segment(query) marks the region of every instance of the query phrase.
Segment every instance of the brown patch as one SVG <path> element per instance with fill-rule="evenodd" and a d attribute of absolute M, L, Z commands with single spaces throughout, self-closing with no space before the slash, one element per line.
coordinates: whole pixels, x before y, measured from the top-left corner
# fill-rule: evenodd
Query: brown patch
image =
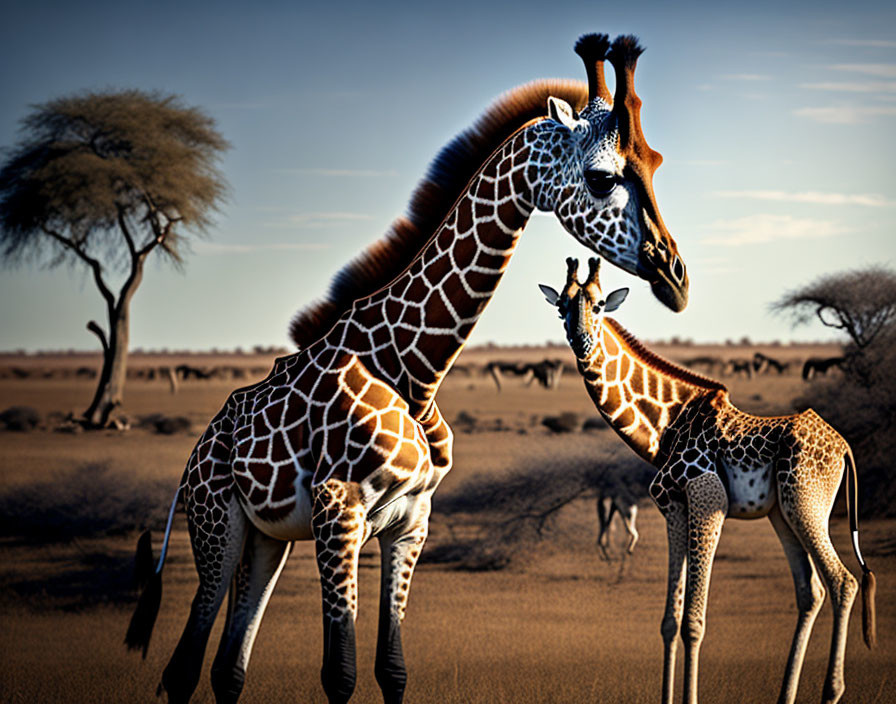
<path fill-rule="evenodd" d="M 416 332 L 410 329 L 403 327 L 397 327 L 393 332 L 395 342 L 399 349 L 404 350 L 410 346 L 416 337 Z"/>
<path fill-rule="evenodd" d="M 401 318 L 401 322 L 412 327 L 416 328 L 420 327 L 422 321 L 421 318 L 421 308 L 413 305 L 407 305 Z"/>
<path fill-rule="evenodd" d="M 271 445 L 271 457 L 274 462 L 283 462 L 289 460 L 291 457 L 291 453 L 286 441 L 284 434 L 279 432 L 274 434 Z"/>
<path fill-rule="evenodd" d="M 618 353 L 619 348 L 615 339 L 613 336 L 605 333 L 603 336 L 604 338 L 604 346 L 608 355 L 615 357 Z"/>
<path fill-rule="evenodd" d="M 365 393 L 361 400 L 366 404 L 374 408 L 385 408 L 390 402 L 393 395 L 379 384 L 372 384 Z"/>
<path fill-rule="evenodd" d="M 244 495 L 248 496 L 251 490 L 253 485 L 251 479 L 247 476 L 237 472 L 234 476 L 237 484 L 240 490 Z M 196 496 L 194 492 L 194 500 Z"/>
<path fill-rule="evenodd" d="M 469 288 L 476 293 L 488 293 L 493 291 L 497 284 L 497 280 L 496 275 L 483 273 L 474 271 L 470 271 L 463 276 Z"/>
<path fill-rule="evenodd" d="M 295 481 L 298 475 L 294 467 L 287 465 L 279 467 L 274 485 L 271 492 L 271 500 L 276 502 L 284 500 L 295 494 Z"/>
<path fill-rule="evenodd" d="M 498 207 L 498 216 L 505 227 L 510 228 L 516 231 L 523 227 L 525 223 L 525 219 L 521 214 L 516 206 L 512 201 L 508 200 Z M 514 239 L 514 235 L 504 235 L 507 239 L 507 247 L 511 246 Z"/>
<path fill-rule="evenodd" d="M 373 330 L 372 337 L 374 346 L 382 346 L 388 344 L 391 340 L 391 334 L 389 328 L 386 326 L 380 326 Z"/>
<path fill-rule="evenodd" d="M 619 428 L 624 428 L 629 426 L 635 421 L 635 414 L 630 406 L 625 408 L 623 412 L 618 416 L 614 422 Z"/>
<path fill-rule="evenodd" d="M 491 180 L 480 179 L 477 187 L 475 193 L 478 198 L 485 200 L 494 200 L 495 194 L 495 183 Z"/>
<path fill-rule="evenodd" d="M 425 321 L 426 327 L 439 328 L 453 328 L 456 324 L 441 295 L 432 295 L 429 300 L 425 310 Z"/>
<path fill-rule="evenodd" d="M 469 201 L 463 201 L 457 209 L 456 223 L 454 229 L 457 233 L 462 234 L 469 233 L 473 226 L 472 205 Z"/>
<path fill-rule="evenodd" d="M 636 406 L 641 413 L 646 417 L 648 422 L 652 427 L 656 428 L 662 415 L 662 407 L 645 398 L 639 398 L 635 403 Z"/>
<path fill-rule="evenodd" d="M 618 378 L 618 358 L 612 358 L 606 365 L 604 372 L 604 378 L 607 383 L 614 383 Z"/>
<path fill-rule="evenodd" d="M 246 465 L 246 472 L 260 484 L 267 485 L 270 481 L 273 474 L 273 468 L 268 462 L 248 462 Z"/>

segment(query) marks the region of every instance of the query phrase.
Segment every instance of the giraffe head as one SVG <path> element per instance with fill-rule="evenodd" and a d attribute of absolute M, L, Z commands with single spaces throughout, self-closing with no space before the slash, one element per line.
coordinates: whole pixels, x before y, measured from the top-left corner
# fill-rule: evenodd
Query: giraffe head
<path fill-rule="evenodd" d="M 576 239 L 622 269 L 649 282 L 656 298 L 675 312 L 685 309 L 688 295 L 688 276 L 674 240 L 664 225 L 656 203 L 652 185 L 653 174 L 662 161 L 662 156 L 647 145 L 640 124 L 640 100 L 634 90 L 634 75 L 637 59 L 643 50 L 633 36 L 619 36 L 610 44 L 607 34 L 582 36 L 574 48 L 585 63 L 589 81 L 589 103 L 580 113 L 563 100 L 548 98 L 549 118 L 533 126 L 532 153 L 526 175 L 537 209 L 554 212 L 561 223 Z M 611 96 L 604 81 L 603 62 L 610 60 L 616 72 L 616 94 Z"/>
<path fill-rule="evenodd" d="M 539 284 L 539 287 L 549 304 L 556 307 L 564 324 L 568 341 L 578 360 L 585 362 L 590 361 L 597 353 L 600 347 L 598 343 L 604 315 L 617 309 L 625 299 L 628 293 L 628 288 L 617 289 L 604 298 L 599 281 L 600 258 L 589 259 L 589 273 L 585 282 L 579 283 L 577 274 L 578 270 L 578 260 L 571 258 L 567 258 L 567 280 L 562 293 L 548 286 Z"/>

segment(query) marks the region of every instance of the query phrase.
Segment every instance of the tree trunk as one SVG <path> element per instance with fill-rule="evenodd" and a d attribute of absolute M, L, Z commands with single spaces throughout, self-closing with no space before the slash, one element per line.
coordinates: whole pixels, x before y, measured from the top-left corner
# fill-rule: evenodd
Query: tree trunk
<path fill-rule="evenodd" d="M 110 315 L 108 344 L 104 348 L 103 364 L 93 401 L 83 416 L 88 424 L 95 427 L 104 427 L 108 425 L 113 411 L 122 404 L 126 373 L 129 332 L 129 323 L 127 310 L 120 313 L 116 310 Z"/>
<path fill-rule="evenodd" d="M 131 300 L 142 279 L 143 260 L 139 259 L 135 264 L 131 276 L 122 288 L 117 304 L 108 308 L 109 332 L 107 341 L 98 326 L 92 322 L 87 326 L 100 337 L 104 353 L 103 364 L 94 398 L 84 415 L 84 420 L 88 426 L 98 428 L 107 427 L 115 410 L 122 405 L 126 378 L 127 361 L 129 338 L 129 308 Z"/>

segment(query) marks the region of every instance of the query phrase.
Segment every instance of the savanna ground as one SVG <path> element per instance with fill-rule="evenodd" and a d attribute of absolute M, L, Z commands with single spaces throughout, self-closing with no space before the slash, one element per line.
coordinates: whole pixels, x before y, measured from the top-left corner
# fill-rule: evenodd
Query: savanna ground
<path fill-rule="evenodd" d="M 450 554 L 465 526 L 439 509 L 440 497 L 457 497 L 472 476 L 548 470 L 560 477 L 592 456 L 606 456 L 622 443 L 607 429 L 554 435 L 540 423 L 543 416 L 575 411 L 582 420 L 596 415 L 576 374 L 568 370 L 554 392 L 509 379 L 499 395 L 487 376 L 451 374 L 440 393 L 440 406 L 449 421 L 463 413 L 477 420 L 457 429 L 455 466 L 436 495 L 430 537 L 414 579 L 403 637 L 409 673 L 408 702 L 651 702 L 659 698 L 662 647 L 659 630 L 665 594 L 666 542 L 663 520 L 648 502 L 637 519 L 641 539 L 632 557 L 620 561 L 623 539 L 618 527 L 613 539 L 614 562 L 601 561 L 594 545 L 596 522 L 593 500 L 571 502 L 546 524 L 541 540 L 519 542 L 501 570 L 474 570 L 461 562 L 426 561 L 426 557 Z M 124 650 L 123 638 L 135 597 L 129 586 L 137 528 L 150 523 L 156 530 L 156 552 L 167 507 L 196 437 L 238 381 L 185 381 L 174 396 L 164 380 L 137 380 L 128 382 L 125 412 L 134 420 L 153 413 L 189 418 L 193 430 L 164 435 L 138 426 L 126 432 L 55 433 L 52 419 L 31 433 L 0 432 L 0 609 L 0 700 L 11 702 L 152 702 L 159 678 L 186 620 L 196 581 L 183 515 L 177 517 L 164 579 L 162 608 L 146 661 Z M 725 525 L 713 574 L 700 674 L 701 700 L 704 704 L 775 701 L 797 615 L 792 583 L 783 552 L 768 521 L 729 521 Z M 297 543 L 269 605 L 256 643 L 242 702 L 325 701 L 319 682 L 322 642 L 318 580 L 311 545 Z M 846 657 L 846 702 L 896 702 L 896 539 L 893 519 L 871 519 L 861 523 L 862 550 L 878 578 L 878 649 L 870 653 L 862 643 L 858 601 L 853 613 Z M 0 379 L 0 407 L 27 404 L 44 415 L 83 409 L 94 387 L 90 379 L 33 376 Z M 381 701 L 373 675 L 378 589 L 378 552 L 375 540 L 365 549 L 361 560 L 357 703 Z M 786 412 L 806 386 L 795 367 L 782 376 L 725 377 L 735 402 L 747 410 L 768 414 Z M 829 601 L 818 618 L 806 658 L 798 702 L 820 701 L 831 628 Z M 480 365 L 490 359 L 531 360 L 568 355 L 560 349 L 466 351 L 460 362 Z M 840 505 L 831 523 L 831 535 L 848 568 L 859 574 Z M 701 355 L 751 356 L 755 348 L 659 348 L 674 360 Z M 5 358 L 0 363 L 22 369 L 51 369 L 82 364 L 65 357 Z M 778 347 L 765 352 L 789 359 L 837 355 L 837 348 Z M 221 617 L 211 638 L 204 671 L 194 702 L 213 702 L 207 673 L 221 627 Z M 246 356 L 225 360 L 255 370 L 268 367 L 272 359 Z M 176 361 L 134 356 L 131 367 Z M 196 366 L 217 364 L 221 358 L 190 358 Z"/>

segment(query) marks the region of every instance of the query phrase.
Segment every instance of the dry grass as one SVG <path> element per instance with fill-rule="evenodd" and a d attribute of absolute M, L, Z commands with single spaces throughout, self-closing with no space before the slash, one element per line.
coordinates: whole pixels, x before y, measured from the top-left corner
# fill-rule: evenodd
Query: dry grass
<path fill-rule="evenodd" d="M 46 507 L 70 506 L 80 490 L 89 491 L 82 515 L 88 526 L 75 540 L 26 542 L 26 518 L 0 542 L 0 605 L 3 621 L 0 637 L 0 699 L 11 702 L 150 702 L 161 672 L 185 623 L 196 580 L 182 516 L 175 524 L 159 622 L 145 662 L 125 651 L 122 642 L 130 612 L 128 580 L 136 533 L 117 534 L 146 519 L 159 525 L 195 438 L 189 434 L 161 435 L 139 429 L 122 434 L 3 433 L 0 440 L 1 498 L 53 484 Z M 496 572 L 459 572 L 441 564 L 422 564 L 415 577 L 403 639 L 410 677 L 407 700 L 420 703 L 571 702 L 640 702 L 657 700 L 662 651 L 659 629 L 665 589 L 665 532 L 659 512 L 647 507 L 639 517 L 640 543 L 627 562 L 602 563 L 594 547 L 596 524 L 593 501 L 574 501 L 558 514 L 541 541 L 523 546 L 506 569 Z M 783 553 L 768 522 L 729 521 L 725 526 L 713 578 L 701 668 L 701 700 L 704 704 L 770 701 L 776 697 L 796 616 L 792 583 Z M 578 379 L 568 374 L 556 392 L 510 384 L 500 395 L 485 377 L 451 377 L 441 395 L 441 408 L 451 421 L 464 409 L 487 427 L 500 419 L 503 429 L 457 434 L 455 467 L 436 496 L 429 551 L 451 543 L 448 515 L 439 508 L 473 476 L 509 477 L 522 468 L 540 467 L 543 477 L 618 445 L 609 431 L 553 435 L 539 423 L 541 417 L 569 411 L 588 417 L 594 413 Z M 318 679 L 321 656 L 319 587 L 310 545 L 298 544 L 281 578 L 259 634 L 242 702 L 325 701 Z M 853 617 L 846 662 L 847 702 L 892 702 L 891 675 L 896 669 L 896 545 L 893 519 L 862 524 L 862 548 L 878 577 L 879 650 L 868 652 L 862 644 L 858 617 Z M 133 417 L 155 413 L 189 418 L 197 432 L 224 401 L 233 384 L 198 381 L 184 384 L 174 397 L 162 382 L 130 382 L 124 410 Z M 362 556 L 358 634 L 359 685 L 353 703 L 381 702 L 373 675 L 378 586 L 377 547 L 371 543 Z M 78 408 L 90 392 L 89 380 L 0 380 L 5 403 L 32 406 L 44 415 Z M 784 410 L 803 387 L 797 375 L 731 381 L 735 401 L 756 412 Z M 809 646 L 798 702 L 819 701 L 831 628 L 830 608 L 824 607 Z M 848 567 L 857 572 L 844 519 L 834 519 L 831 533 Z M 208 673 L 220 623 L 212 637 L 204 673 L 194 701 L 212 702 Z M 84 465 L 104 466 L 108 469 L 85 475 Z M 126 498 L 141 495 L 131 516 Z M 160 502 L 161 514 L 139 514 Z"/>

